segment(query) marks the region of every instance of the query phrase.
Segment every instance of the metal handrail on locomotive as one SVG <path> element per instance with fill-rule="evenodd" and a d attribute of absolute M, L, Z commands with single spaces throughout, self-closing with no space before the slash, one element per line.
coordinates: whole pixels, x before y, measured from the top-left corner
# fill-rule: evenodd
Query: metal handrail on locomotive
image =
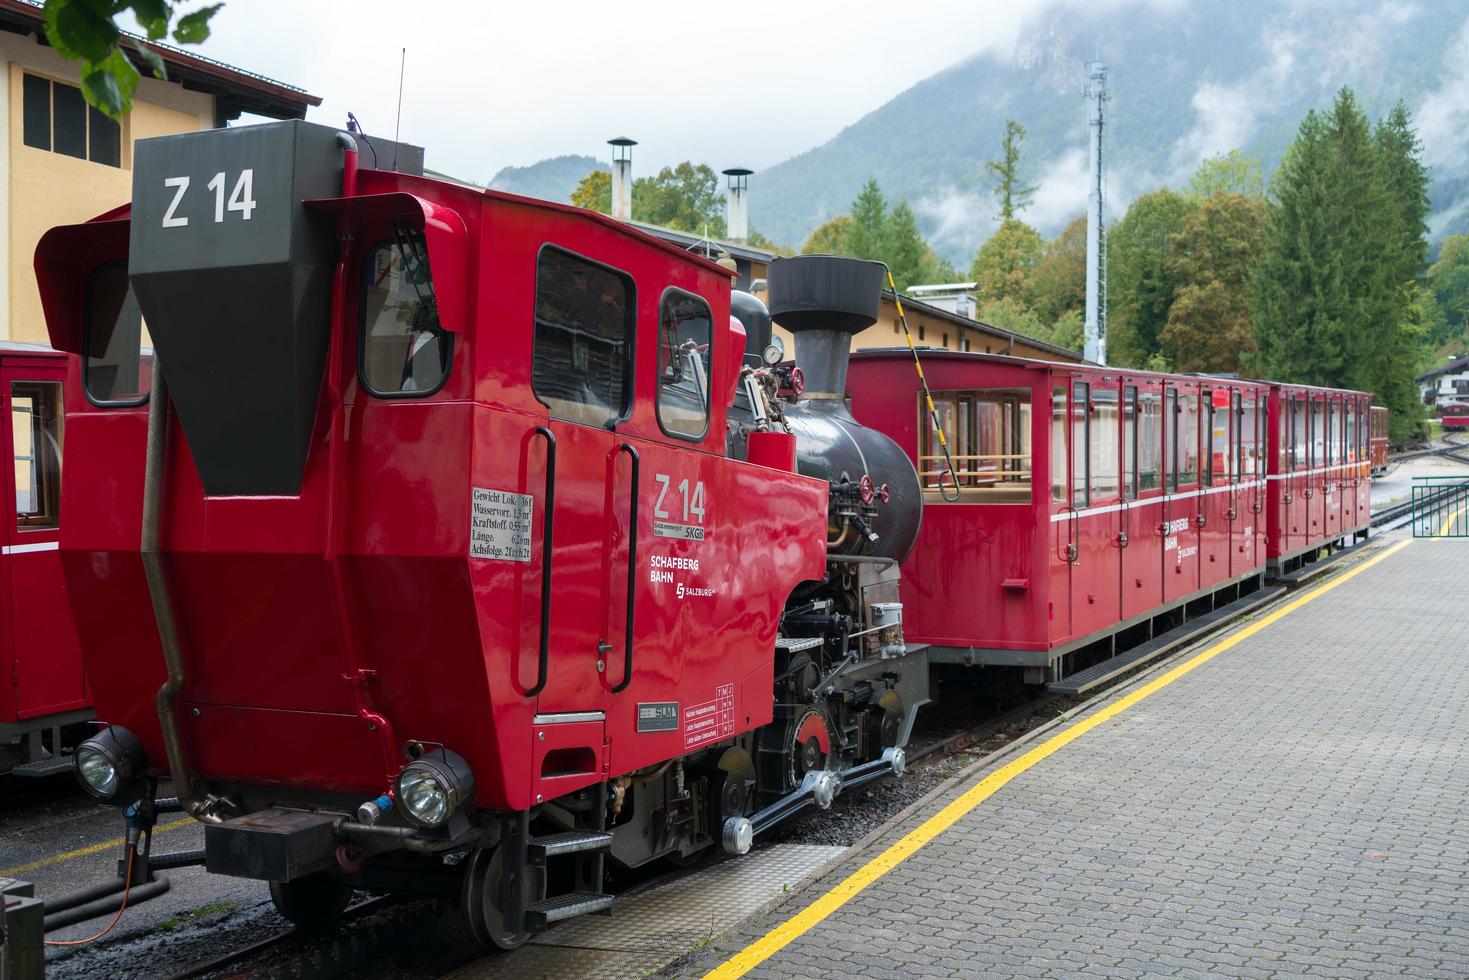
<path fill-rule="evenodd" d="M 784 364 L 760 301 L 732 291 L 728 270 L 596 213 L 423 177 L 420 154 L 374 142 L 372 160 L 406 159 L 403 171 L 368 169 L 350 135 L 298 121 L 143 140 L 136 145 L 132 204 L 83 224 L 53 228 L 37 247 L 36 268 L 52 343 L 85 361 L 89 400 L 68 406 L 68 437 L 84 446 L 61 551 L 104 728 L 78 750 L 78 773 L 89 793 L 152 817 L 157 778 L 170 776 L 182 807 L 204 824 L 208 870 L 269 881 L 277 907 L 300 925 L 326 925 L 357 889 L 453 895 L 473 935 L 487 947 L 513 948 L 557 920 L 608 907 L 603 866 L 688 858 L 714 845 L 739 854 L 775 822 L 873 779 L 900 772 L 915 713 L 928 699 L 926 652 L 904 642 L 898 571 L 918 535 L 923 499 L 911 460 L 890 438 L 855 421 L 843 400 L 849 336 L 876 321 L 883 270 L 878 264 L 815 256 L 776 261 L 769 272 L 770 310 L 797 335 L 799 369 Z M 134 358 L 144 324 L 157 354 L 149 380 Z"/>

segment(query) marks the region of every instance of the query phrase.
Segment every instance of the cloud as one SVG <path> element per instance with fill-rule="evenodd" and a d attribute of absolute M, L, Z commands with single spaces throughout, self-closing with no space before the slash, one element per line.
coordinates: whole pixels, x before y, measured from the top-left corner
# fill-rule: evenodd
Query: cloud
<path fill-rule="evenodd" d="M 1061 155 L 1050 160 L 1043 167 L 1031 205 L 1023 215 L 1026 221 L 1039 229 L 1059 229 L 1076 216 L 1086 211 L 1089 185 L 1089 152 L 1087 148 L 1078 147 L 1066 151 Z"/>
<path fill-rule="evenodd" d="M 1440 79 L 1439 87 L 1426 95 L 1415 113 L 1415 120 L 1423 146 L 1423 158 L 1425 163 L 1441 174 L 1456 174 L 1464 172 L 1469 151 L 1469 19 L 1446 52 L 1444 62 L 1445 70 Z"/>
<path fill-rule="evenodd" d="M 987 238 L 998 225 L 995 215 L 995 201 L 991 194 L 960 190 L 952 186 L 946 186 L 938 191 L 919 198 L 912 205 L 924 228 L 931 245 L 941 254 L 957 257 L 972 253 L 978 243 Z"/>

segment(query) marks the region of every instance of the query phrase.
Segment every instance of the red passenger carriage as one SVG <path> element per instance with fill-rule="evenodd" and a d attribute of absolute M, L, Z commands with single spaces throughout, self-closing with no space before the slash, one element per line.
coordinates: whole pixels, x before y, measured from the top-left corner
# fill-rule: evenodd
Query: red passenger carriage
<path fill-rule="evenodd" d="M 1371 470 L 1371 475 L 1375 477 L 1385 473 L 1389 462 L 1389 410 L 1385 407 L 1373 405 L 1370 410 L 1370 438 L 1369 447 Z"/>
<path fill-rule="evenodd" d="M 1369 452 L 1370 396 L 1364 393 L 1299 385 L 1272 384 L 1270 394 L 1270 539 L 1266 554 L 1272 573 L 1287 574 L 1331 548 L 1366 537 L 1370 523 L 1370 485 L 1372 464 Z"/>
<path fill-rule="evenodd" d="M 951 448 L 958 485 L 955 490 L 922 403 L 910 356 L 906 350 L 859 352 L 850 370 L 857 418 L 890 434 L 919 464 L 927 503 L 922 534 L 903 572 L 906 634 L 911 641 L 931 643 L 931 660 L 1024 667 L 1029 681 L 1058 680 L 1070 671 L 1069 655 L 1131 630 L 1143 641 L 1180 623 L 1187 611 L 1204 615 L 1257 589 L 1262 581 L 1267 530 L 1264 508 L 1267 386 L 1247 381 L 1170 375 L 943 351 L 923 351 L 924 369 Z"/>
<path fill-rule="evenodd" d="M 12 448 L 13 466 L 5 469 L 3 493 L 12 506 L 0 542 L 0 708 L 0 774 L 36 776 L 68 771 L 72 762 L 62 751 L 77 739 L 92 716 L 75 621 L 67 596 L 58 549 L 62 523 L 63 410 L 66 399 L 78 399 L 74 358 L 42 346 L 8 343 L 0 345 L 0 441 Z"/>

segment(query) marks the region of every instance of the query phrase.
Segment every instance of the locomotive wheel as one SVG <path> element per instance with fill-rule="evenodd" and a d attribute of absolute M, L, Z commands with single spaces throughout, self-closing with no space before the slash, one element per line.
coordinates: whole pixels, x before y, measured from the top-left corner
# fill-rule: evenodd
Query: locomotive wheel
<path fill-rule="evenodd" d="M 320 933 L 328 930 L 336 925 L 351 900 L 353 889 L 337 877 L 321 873 L 317 873 L 286 882 L 271 882 L 269 888 L 271 899 L 277 910 L 299 930 L 306 933 Z"/>
<path fill-rule="evenodd" d="M 524 944 L 530 935 L 523 925 L 516 931 L 509 931 L 505 927 L 501 894 L 501 853 L 498 847 L 477 849 L 468 859 L 462 887 L 461 913 L 474 940 L 486 951 L 510 951 Z M 523 906 L 542 899 L 546 896 L 546 872 L 544 868 L 526 866 L 522 879 Z"/>
<path fill-rule="evenodd" d="M 826 769 L 831 747 L 829 729 L 824 715 L 817 710 L 809 709 L 800 715 L 792 729 L 792 740 L 788 749 L 790 760 L 790 777 L 792 787 L 799 786 L 806 773 L 815 770 Z"/>

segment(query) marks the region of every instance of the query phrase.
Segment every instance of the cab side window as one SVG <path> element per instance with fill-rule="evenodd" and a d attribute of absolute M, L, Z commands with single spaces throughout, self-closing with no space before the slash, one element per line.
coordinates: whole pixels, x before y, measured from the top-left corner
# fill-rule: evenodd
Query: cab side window
<path fill-rule="evenodd" d="M 62 456 L 62 415 L 61 384 L 52 382 L 13 382 L 11 388 L 11 420 L 15 482 L 17 527 L 21 531 L 54 528 L 58 526 Z"/>
<path fill-rule="evenodd" d="M 659 330 L 658 393 L 657 409 L 660 426 L 670 435 L 697 440 L 706 434 L 709 422 L 712 333 L 712 317 L 709 306 L 701 298 L 679 290 L 671 289 L 665 292 L 660 305 Z"/>
<path fill-rule="evenodd" d="M 84 391 L 90 401 L 99 406 L 137 406 L 147 400 L 151 377 L 145 368 L 141 354 L 145 328 L 140 308 L 129 282 L 126 264 L 120 262 L 100 266 L 88 284 L 86 316 L 84 327 L 82 367 Z"/>
<path fill-rule="evenodd" d="M 635 310 L 633 281 L 625 274 L 549 246 L 542 249 L 537 265 L 532 386 L 537 398 L 546 405 L 552 418 L 602 427 L 626 417 L 631 386 L 631 369 Z"/>
<path fill-rule="evenodd" d="M 448 378 L 453 337 L 439 323 L 431 269 L 426 244 L 421 234 L 398 233 L 393 240 L 381 242 L 369 253 L 365 270 L 361 334 L 359 348 L 359 378 L 366 389 L 378 398 L 421 397 L 437 392 Z"/>

